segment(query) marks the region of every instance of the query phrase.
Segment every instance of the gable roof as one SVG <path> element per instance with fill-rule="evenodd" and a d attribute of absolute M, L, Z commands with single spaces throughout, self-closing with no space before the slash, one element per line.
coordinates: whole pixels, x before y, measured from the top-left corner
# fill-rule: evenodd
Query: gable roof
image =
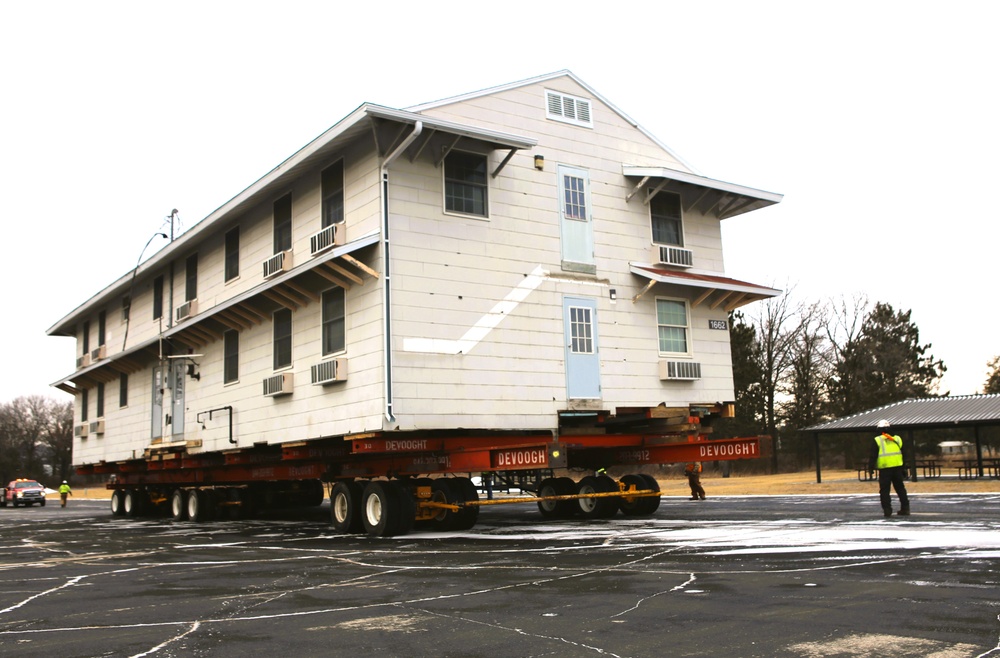
<path fill-rule="evenodd" d="M 1000 425 L 1000 394 L 990 394 L 905 400 L 806 428 L 800 431 L 823 433 L 866 431 L 877 431 L 877 423 L 881 420 L 889 421 L 891 430 L 908 429 L 927 429 L 995 425 Z"/>
<path fill-rule="evenodd" d="M 698 173 L 688 162 L 672 149 L 643 127 L 623 111 L 593 88 L 567 69 L 563 69 L 555 72 L 460 95 L 418 105 L 406 109 L 413 112 L 422 112 L 426 110 L 519 88 L 546 82 L 563 77 L 569 78 L 610 109 L 625 121 L 635 128 L 669 154 L 691 172 Z"/>

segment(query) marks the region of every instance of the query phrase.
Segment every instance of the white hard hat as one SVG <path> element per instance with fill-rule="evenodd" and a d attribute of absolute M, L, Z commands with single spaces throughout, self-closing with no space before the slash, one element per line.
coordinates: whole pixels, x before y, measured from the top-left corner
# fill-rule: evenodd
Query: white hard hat
<path fill-rule="evenodd" d="M 891 425 L 890 424 L 888 420 L 883 419 L 878 421 L 877 426 L 879 428 L 887 428 Z"/>

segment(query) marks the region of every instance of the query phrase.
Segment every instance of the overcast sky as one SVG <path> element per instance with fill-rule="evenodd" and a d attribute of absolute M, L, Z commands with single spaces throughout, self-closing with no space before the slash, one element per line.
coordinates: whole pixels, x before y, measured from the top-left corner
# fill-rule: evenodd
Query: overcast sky
<path fill-rule="evenodd" d="M 788 290 L 803 302 L 861 295 L 911 312 L 922 340 L 949 367 L 940 393 L 969 394 L 982 390 L 988 360 L 1000 351 L 995 283 L 998 229 L 996 194 L 1000 173 L 998 5 L 986 2 L 684 2 L 576 3 L 506 2 L 338 3 L 336 2 L 19 2 L 0 7 L 0 107 L 4 313 L 0 329 L 4 349 L 0 402 L 31 393 L 70 399 L 49 385 L 74 370 L 75 340 L 44 335 L 55 322 L 134 267 L 144 246 L 174 207 L 188 229 L 361 104 L 367 102 L 401 108 L 568 68 L 679 154 L 702 175 L 786 195 L 782 204 L 723 222 L 727 276 Z M 147 256 L 166 242 L 155 238 Z"/>

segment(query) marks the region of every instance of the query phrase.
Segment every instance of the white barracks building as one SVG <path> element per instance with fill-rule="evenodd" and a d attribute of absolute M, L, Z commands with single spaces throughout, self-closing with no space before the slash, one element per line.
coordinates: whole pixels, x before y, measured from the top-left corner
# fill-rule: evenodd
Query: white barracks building
<path fill-rule="evenodd" d="M 404 110 L 364 104 L 146 261 L 51 326 L 49 335 L 76 337 L 78 359 L 56 386 L 75 395 L 74 465 L 141 459 L 162 450 L 189 455 L 379 433 L 409 450 L 434 431 L 559 433 L 561 422 L 599 422 L 627 410 L 700 406 L 725 416 L 734 397 L 727 313 L 780 291 L 725 277 L 720 222 L 777 203 L 782 195 L 698 176 L 656 138 L 569 71 L 563 71 Z"/>

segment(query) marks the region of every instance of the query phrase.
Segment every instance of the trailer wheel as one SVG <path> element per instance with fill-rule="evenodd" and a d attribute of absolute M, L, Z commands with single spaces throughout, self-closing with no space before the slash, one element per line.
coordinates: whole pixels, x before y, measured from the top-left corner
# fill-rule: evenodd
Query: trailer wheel
<path fill-rule="evenodd" d="M 563 519 L 570 518 L 580 509 L 576 500 L 540 500 L 537 504 L 542 517 L 554 519 Z M 568 477 L 548 478 L 539 483 L 538 496 L 542 497 L 572 495 L 576 493 L 577 489 L 576 483 Z"/>
<path fill-rule="evenodd" d="M 603 497 L 599 498 L 579 498 L 578 503 L 581 514 L 587 519 L 600 519 L 613 517 L 618 509 L 618 499 L 614 497 Z M 609 476 L 586 476 L 578 483 L 577 494 L 609 493 L 617 490 L 617 485 Z"/>
<path fill-rule="evenodd" d="M 110 506 L 112 514 L 116 516 L 121 516 L 125 514 L 124 505 L 124 492 L 120 489 L 115 489 L 112 493 L 110 500 Z"/>
<path fill-rule="evenodd" d="M 141 493 L 133 489 L 125 490 L 123 501 L 123 511 L 124 515 L 133 518 L 141 515 L 142 511 Z"/>
<path fill-rule="evenodd" d="M 171 511 L 173 520 L 177 521 L 181 521 L 188 518 L 187 501 L 187 493 L 182 489 L 175 489 L 171 497 Z"/>
<path fill-rule="evenodd" d="M 464 477 L 453 478 L 451 485 L 456 492 L 456 499 L 458 503 L 465 503 L 479 500 L 479 496 L 478 491 L 471 479 Z M 461 508 L 454 516 L 452 527 L 456 530 L 467 530 L 472 528 L 478 520 L 480 509 L 479 505 L 469 505 Z"/>
<path fill-rule="evenodd" d="M 362 518 L 365 531 L 371 536 L 387 537 L 393 535 L 400 510 L 398 490 L 387 481 L 370 481 L 364 489 L 362 507 L 363 513 Z"/>
<path fill-rule="evenodd" d="M 397 480 L 398 481 L 390 481 L 389 485 L 396 489 L 396 495 L 399 502 L 399 513 L 393 535 L 404 535 L 409 533 L 413 528 L 415 524 L 416 512 L 416 502 L 412 491 L 408 484 Z"/>
<path fill-rule="evenodd" d="M 657 510 L 661 502 L 661 498 L 658 496 L 645 498 L 647 507 L 645 514 L 653 514 Z M 659 492 L 660 488 L 656 479 L 651 475 L 640 473 L 639 476 L 645 480 L 647 484 L 646 488 L 652 490 Z"/>
<path fill-rule="evenodd" d="M 358 533 L 364 530 L 362 504 L 363 488 L 357 481 L 338 481 L 332 489 L 330 497 L 331 501 L 331 516 L 333 527 L 337 532 L 346 533 Z"/>
<path fill-rule="evenodd" d="M 639 516 L 651 514 L 659 506 L 659 498 L 651 496 L 639 496 L 630 498 L 622 496 L 619 500 L 619 508 L 625 516 Z M 659 489 L 654 480 L 652 487 L 648 480 L 640 474 L 627 474 L 620 479 L 626 490 L 630 486 L 634 485 L 637 490 L 654 489 L 658 491 Z"/>
<path fill-rule="evenodd" d="M 189 491 L 187 498 L 187 514 L 189 519 L 194 522 L 199 522 L 206 521 L 208 517 L 209 502 L 207 490 L 197 489 Z"/>

